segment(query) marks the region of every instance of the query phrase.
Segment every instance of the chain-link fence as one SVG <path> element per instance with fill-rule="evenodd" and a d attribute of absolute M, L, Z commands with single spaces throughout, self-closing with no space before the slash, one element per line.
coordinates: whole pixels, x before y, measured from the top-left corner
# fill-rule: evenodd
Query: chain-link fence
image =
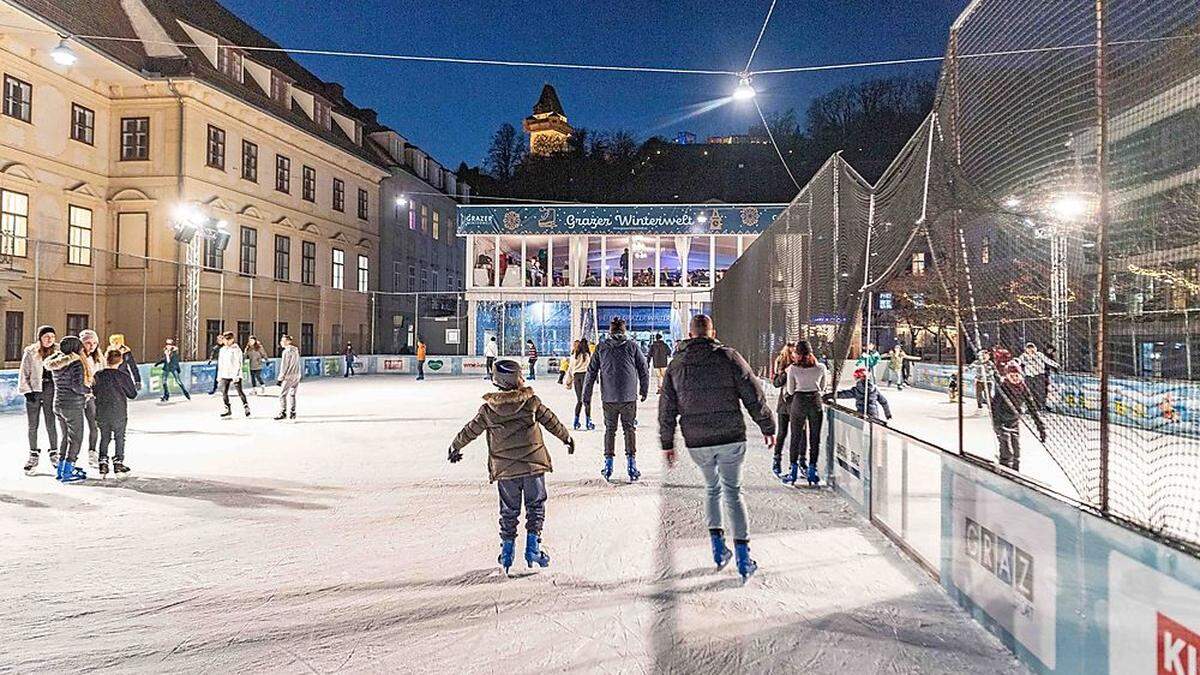
<path fill-rule="evenodd" d="M 1027 0 L 974 1 L 953 26 L 933 111 L 877 184 L 868 186 L 837 154 L 812 178 L 782 216 L 728 272 L 713 294 L 719 332 L 764 372 L 783 343 L 807 337 L 830 359 L 836 373 L 872 343 L 885 352 L 875 377 L 930 390 L 893 395 L 893 407 L 923 419 L 911 429 L 938 445 L 1002 462 L 1081 502 L 1173 537 L 1200 544 L 1200 356 L 1194 356 L 1200 317 L 1200 74 L 1200 4 L 1175 0 L 1108 0 L 1056 3 Z M 1015 404 L 1024 409 L 1018 429 L 1006 423 Z M 888 357 L 894 344 L 922 362 Z M 1025 461 L 1009 456 L 1013 440 L 1021 444 Z"/>

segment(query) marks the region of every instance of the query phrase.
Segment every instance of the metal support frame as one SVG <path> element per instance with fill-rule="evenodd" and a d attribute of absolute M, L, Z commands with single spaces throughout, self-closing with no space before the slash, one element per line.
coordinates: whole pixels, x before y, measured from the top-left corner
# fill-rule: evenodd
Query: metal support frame
<path fill-rule="evenodd" d="M 1051 342 L 1057 351 L 1060 363 L 1069 363 L 1068 345 L 1069 318 L 1069 302 L 1068 273 L 1066 261 L 1067 253 L 1067 235 L 1056 227 L 1050 238 L 1051 278 L 1050 296 L 1051 302 Z"/>
<path fill-rule="evenodd" d="M 181 338 L 183 357 L 193 361 L 199 358 L 200 324 L 200 291 L 201 273 L 200 260 L 203 241 L 200 237 L 194 237 L 185 248 L 184 275 L 185 279 L 183 306 L 183 328 Z"/>

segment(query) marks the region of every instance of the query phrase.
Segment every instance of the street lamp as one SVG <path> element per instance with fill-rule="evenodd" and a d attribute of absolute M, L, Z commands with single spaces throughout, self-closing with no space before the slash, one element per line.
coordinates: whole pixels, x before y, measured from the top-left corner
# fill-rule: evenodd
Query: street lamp
<path fill-rule="evenodd" d="M 68 44 L 68 38 L 63 37 L 58 45 L 50 51 L 50 55 L 53 61 L 59 65 L 68 67 L 73 65 L 77 62 L 78 57 Z"/>
<path fill-rule="evenodd" d="M 739 75 L 739 81 L 738 85 L 734 91 L 732 96 L 736 100 L 742 101 L 749 100 L 755 97 L 757 92 L 751 83 L 752 79 L 748 74 Z"/>

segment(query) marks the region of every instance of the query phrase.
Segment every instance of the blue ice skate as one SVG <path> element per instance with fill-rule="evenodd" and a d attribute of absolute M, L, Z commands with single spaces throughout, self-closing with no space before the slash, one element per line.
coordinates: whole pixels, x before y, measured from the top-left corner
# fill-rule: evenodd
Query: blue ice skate
<path fill-rule="evenodd" d="M 595 426 L 590 417 L 586 419 L 586 430 L 590 431 L 595 430 Z"/>
<path fill-rule="evenodd" d="M 581 427 L 578 415 L 576 415 L 574 421 L 573 429 L 577 431 L 581 429 Z"/>
<path fill-rule="evenodd" d="M 502 539 L 501 546 L 501 551 L 498 557 L 498 562 L 506 574 L 507 574 L 514 560 L 515 554 L 515 540 L 511 539 Z"/>
<path fill-rule="evenodd" d="M 718 571 L 723 570 L 733 557 L 733 553 L 727 546 L 722 532 L 716 531 L 710 533 L 713 557 L 713 559 Z"/>
<path fill-rule="evenodd" d="M 757 570 L 757 564 L 750 556 L 750 552 L 748 543 L 738 542 L 734 544 L 737 561 L 737 569 L 745 584 L 749 579 Z"/>
<path fill-rule="evenodd" d="M 809 466 L 807 472 L 807 480 L 810 485 L 815 486 L 819 484 L 820 481 L 815 463 L 814 465 Z"/>
<path fill-rule="evenodd" d="M 613 457 L 607 455 L 604 460 L 604 465 L 601 472 L 602 477 L 606 480 L 609 480 L 611 478 L 613 470 Z"/>
<path fill-rule="evenodd" d="M 528 533 L 526 540 L 525 559 L 529 567 L 533 567 L 536 564 L 544 568 L 550 564 L 550 558 L 547 553 L 540 548 L 540 535 L 533 533 Z"/>
<path fill-rule="evenodd" d="M 627 471 L 630 482 L 635 482 L 640 478 L 641 474 L 636 465 L 635 457 L 631 455 L 627 457 Z"/>
<path fill-rule="evenodd" d="M 790 471 L 781 476 L 781 481 L 785 484 L 794 485 L 803 470 L 801 466 L 797 463 L 792 463 L 790 467 Z"/>
<path fill-rule="evenodd" d="M 782 478 L 781 460 L 778 456 L 773 459 L 772 470 L 773 474 L 778 478 Z"/>
<path fill-rule="evenodd" d="M 60 475 L 59 480 L 64 483 L 72 483 L 86 480 L 86 474 L 82 469 L 78 468 L 71 462 L 63 460 L 60 464 Z"/>

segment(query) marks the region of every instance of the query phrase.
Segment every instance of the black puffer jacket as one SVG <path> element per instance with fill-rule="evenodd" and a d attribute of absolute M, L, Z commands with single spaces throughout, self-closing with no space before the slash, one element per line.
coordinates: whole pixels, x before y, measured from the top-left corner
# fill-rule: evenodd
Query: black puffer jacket
<path fill-rule="evenodd" d="M 649 385 L 649 369 L 646 358 L 636 343 L 630 340 L 623 333 L 610 336 L 599 344 L 589 364 L 584 387 L 584 400 L 592 401 L 592 394 L 597 378 L 601 383 L 602 403 L 617 403 L 632 402 L 647 396 Z"/>
<path fill-rule="evenodd" d="M 696 338 L 688 341 L 668 366 L 659 403 L 660 438 L 663 449 L 673 449 L 677 419 L 688 448 L 704 447 L 746 441 L 746 432 L 742 404 L 765 435 L 774 435 L 776 426 L 773 415 L 755 376 L 744 358 L 734 350 L 710 338 Z"/>
<path fill-rule="evenodd" d="M 83 361 L 79 354 L 65 354 L 57 352 L 44 361 L 45 368 L 52 372 L 55 391 L 54 411 L 69 410 L 83 407 L 91 390 L 86 381 L 88 379 Z"/>

